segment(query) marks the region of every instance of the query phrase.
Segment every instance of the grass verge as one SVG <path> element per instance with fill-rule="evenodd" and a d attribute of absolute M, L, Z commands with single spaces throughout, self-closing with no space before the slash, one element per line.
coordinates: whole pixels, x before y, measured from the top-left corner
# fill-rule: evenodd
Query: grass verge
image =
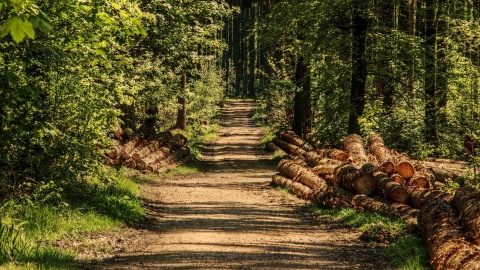
<path fill-rule="evenodd" d="M 126 171 L 119 171 L 107 168 L 107 180 L 91 179 L 81 183 L 71 183 L 63 188 L 61 192 L 62 200 L 56 203 L 42 203 L 10 201 L 4 203 L 0 209 L 0 268 L 5 269 L 74 269 L 76 265 L 76 255 L 72 250 L 58 249 L 50 244 L 73 236 L 81 238 L 80 233 L 99 232 L 118 232 L 121 226 L 139 219 L 144 215 L 144 209 L 138 197 L 139 193 L 138 179 L 128 176 Z"/>
<path fill-rule="evenodd" d="M 348 208 L 334 209 L 324 209 L 312 204 L 306 206 L 308 210 L 322 216 L 327 216 L 345 223 L 357 228 L 362 232 L 361 239 L 365 241 L 370 241 L 388 244 L 385 248 L 384 253 L 386 258 L 398 269 L 411 270 L 429 269 L 428 258 L 426 250 L 422 239 L 415 235 L 407 233 L 404 223 L 375 213 L 367 212 L 357 212 L 356 210 Z"/>

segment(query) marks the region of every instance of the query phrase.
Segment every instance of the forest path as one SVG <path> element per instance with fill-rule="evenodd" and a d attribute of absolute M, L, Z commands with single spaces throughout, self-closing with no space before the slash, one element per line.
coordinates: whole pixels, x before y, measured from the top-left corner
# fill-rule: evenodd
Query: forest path
<path fill-rule="evenodd" d="M 224 110 L 220 137 L 208 146 L 202 161 L 205 171 L 191 175 L 169 177 L 145 184 L 142 193 L 148 204 L 148 218 L 133 228 L 138 241 L 120 240 L 128 244 L 115 253 L 111 258 L 88 265 L 87 269 L 386 269 L 380 253 L 382 247 L 360 241 L 358 231 L 326 218 L 316 216 L 305 209 L 305 202 L 295 197 L 278 191 L 269 185 L 272 176 L 275 172 L 275 164 L 259 145 L 263 129 L 254 125 L 250 119 L 254 103 L 245 101 L 232 101 Z"/>

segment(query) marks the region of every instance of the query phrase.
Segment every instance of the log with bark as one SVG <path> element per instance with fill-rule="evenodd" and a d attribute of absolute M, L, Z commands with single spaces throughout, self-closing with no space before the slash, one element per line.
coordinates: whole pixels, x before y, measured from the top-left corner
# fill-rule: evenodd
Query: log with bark
<path fill-rule="evenodd" d="M 396 173 L 403 177 L 405 179 L 409 179 L 414 175 L 415 171 L 414 166 L 410 159 L 405 155 L 400 154 L 396 157 L 397 161 L 395 167 L 395 169 Z"/>
<path fill-rule="evenodd" d="M 322 159 L 318 161 L 317 161 L 315 166 L 311 170 L 316 174 L 322 176 L 327 175 L 331 175 L 335 173 L 335 169 L 342 164 L 341 162 L 336 160 L 330 159 Z"/>
<path fill-rule="evenodd" d="M 341 150 L 337 149 L 323 149 L 321 150 L 317 150 L 318 155 L 322 157 L 323 158 L 333 159 L 338 160 L 343 162 L 348 160 L 348 154 L 345 152 Z"/>
<path fill-rule="evenodd" d="M 305 200 L 310 200 L 313 193 L 312 189 L 302 184 L 297 182 L 293 182 L 292 180 L 285 176 L 281 174 L 275 174 L 272 178 L 272 183 L 277 186 L 280 186 L 288 188 L 299 197 Z"/>
<path fill-rule="evenodd" d="M 161 149 L 153 153 L 142 159 L 137 160 L 136 163 L 136 168 L 140 170 L 145 170 L 148 165 L 154 164 L 167 157 L 169 153 L 167 153 Z"/>
<path fill-rule="evenodd" d="M 420 209 L 426 204 L 427 200 L 428 199 L 432 200 L 433 199 L 441 199 L 447 202 L 450 202 L 453 196 L 445 192 L 439 190 L 429 189 L 424 189 L 416 187 L 411 186 L 407 186 L 406 188 L 409 194 L 410 194 L 408 202 L 408 204 L 412 206 L 413 208 Z"/>
<path fill-rule="evenodd" d="M 116 140 L 114 140 L 113 139 L 112 144 L 108 150 L 107 149 L 106 155 L 109 159 L 113 159 L 117 158 L 121 150 L 121 145 L 120 141 Z"/>
<path fill-rule="evenodd" d="M 294 161 L 286 159 L 281 160 L 277 166 L 277 170 L 284 175 L 289 177 L 295 182 L 299 182 L 307 186 L 312 189 L 317 190 L 325 190 L 328 186 L 325 180 L 316 175 L 312 172 L 303 166 Z"/>
<path fill-rule="evenodd" d="M 456 191 L 452 201 L 452 203 L 455 207 L 460 217 L 462 222 L 465 226 L 466 230 L 466 236 L 474 242 L 475 244 L 480 245 L 480 191 L 470 186 L 466 186 L 461 188 Z"/>
<path fill-rule="evenodd" d="M 415 173 L 409 182 L 409 185 L 427 189 L 432 188 L 435 181 L 435 175 L 426 167 L 420 164 L 416 164 L 415 167 Z"/>
<path fill-rule="evenodd" d="M 272 138 L 272 142 L 283 150 L 287 153 L 293 155 L 303 155 L 307 152 L 305 150 L 300 147 L 293 144 L 285 141 L 279 138 L 274 138 L 273 140 Z"/>
<path fill-rule="evenodd" d="M 391 154 L 391 150 L 387 148 L 384 144 L 383 139 L 378 135 L 374 135 L 370 137 L 368 142 L 370 151 L 374 156 L 378 162 L 382 171 L 388 174 L 392 174 L 395 170 L 395 164 L 393 158 Z"/>
<path fill-rule="evenodd" d="M 146 165 L 145 170 L 149 171 L 150 172 L 163 172 L 168 171 L 175 167 L 180 162 L 189 156 L 190 156 L 190 149 L 187 147 L 183 146 L 172 153 L 171 155 L 164 159 L 159 160 L 156 162 Z"/>
<path fill-rule="evenodd" d="M 124 159 L 128 159 L 131 157 L 130 154 L 135 148 L 135 146 L 139 143 L 140 139 L 139 137 L 134 137 L 123 146 L 120 155 L 120 157 Z"/>
<path fill-rule="evenodd" d="M 472 244 L 464 239 L 464 235 L 461 227 L 457 222 L 455 212 L 453 208 L 448 203 L 441 199 L 427 199 L 426 204 L 421 208 L 418 220 L 420 230 L 425 242 L 430 259 L 430 263 L 433 269 L 480 269 L 480 247 Z"/>
<path fill-rule="evenodd" d="M 170 131 L 164 131 L 166 132 L 161 132 L 155 136 L 155 139 L 148 141 L 140 147 L 138 147 L 133 151 L 131 155 L 132 159 L 136 161 L 141 159 L 159 150 L 160 147 L 164 145 L 169 141 L 173 139 L 173 136 Z"/>
<path fill-rule="evenodd" d="M 409 197 L 408 191 L 400 184 L 392 180 L 390 176 L 383 172 L 378 171 L 374 173 L 374 178 L 377 184 L 378 193 L 379 193 L 384 197 L 389 199 L 397 203 L 406 203 Z"/>
<path fill-rule="evenodd" d="M 375 181 L 372 175 L 364 173 L 360 170 L 349 164 L 344 164 L 344 165 L 337 167 L 335 171 L 335 183 L 339 186 L 348 190 L 359 194 L 370 195 L 374 193 L 376 186 Z"/>
<path fill-rule="evenodd" d="M 393 174 L 392 173 L 391 178 L 394 182 L 400 183 L 398 184 L 405 185 L 406 183 L 406 182 L 404 178 L 398 174 Z"/>
<path fill-rule="evenodd" d="M 344 151 L 348 154 L 350 162 L 354 164 L 361 164 L 366 163 L 369 161 L 364 146 L 363 141 L 361 136 L 356 134 L 350 134 L 345 137 L 343 144 L 343 147 Z"/>
<path fill-rule="evenodd" d="M 289 155 L 282 149 L 276 145 L 276 144 L 272 142 L 268 142 L 265 147 L 270 151 L 276 153 L 281 153 L 283 157 L 285 157 Z"/>
<path fill-rule="evenodd" d="M 285 141 L 293 144 L 301 148 L 306 151 L 312 151 L 315 149 L 310 144 L 302 139 L 296 134 L 292 131 L 281 131 L 277 133 L 277 136 L 281 139 Z"/>
<path fill-rule="evenodd" d="M 434 175 L 435 176 L 435 180 L 439 182 L 446 183 L 448 179 L 454 181 L 460 178 L 460 175 L 454 172 L 446 170 L 441 168 L 435 167 L 430 167 L 430 169 Z"/>

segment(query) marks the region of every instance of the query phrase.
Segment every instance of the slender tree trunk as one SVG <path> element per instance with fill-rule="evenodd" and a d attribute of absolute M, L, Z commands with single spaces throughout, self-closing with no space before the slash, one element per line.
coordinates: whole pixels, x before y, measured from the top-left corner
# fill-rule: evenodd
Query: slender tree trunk
<path fill-rule="evenodd" d="M 409 92 L 412 93 L 414 92 L 415 74 L 415 57 L 413 52 L 411 52 L 411 54 L 410 58 L 407 63 L 407 87 Z M 409 6 L 408 33 L 411 37 L 415 37 L 416 27 L 416 4 L 417 0 L 410 0 Z"/>
<path fill-rule="evenodd" d="M 435 60 L 436 26 L 435 22 L 436 16 L 435 0 L 425 0 L 426 8 L 426 23 L 425 58 L 425 127 L 426 125 L 425 134 L 426 143 L 431 143 L 434 147 L 438 146 L 437 129 L 437 119 L 436 96 L 436 84 L 435 77 L 436 71 L 435 64 Z"/>
<path fill-rule="evenodd" d="M 249 41 L 249 69 L 248 74 L 249 72 L 248 81 L 248 96 L 252 98 L 255 97 L 255 88 L 254 90 L 255 82 L 255 62 L 256 58 L 255 41 L 255 36 L 253 33 L 253 29 L 255 20 L 256 12 L 256 5 L 252 5 L 250 8 L 250 25 L 251 27 Z"/>
<path fill-rule="evenodd" d="M 362 13 L 362 8 L 366 3 L 362 0 L 354 0 L 353 28 L 352 35 L 353 35 L 352 46 L 352 71 L 350 99 L 350 103 L 351 107 L 350 111 L 348 132 L 351 134 L 360 134 L 360 127 L 358 118 L 362 116 L 364 111 L 365 103 L 367 68 L 367 63 L 365 57 L 366 40 L 368 27 L 369 23 Z"/>
<path fill-rule="evenodd" d="M 297 86 L 302 90 L 295 93 L 294 108 L 294 114 L 293 129 L 301 138 L 305 138 L 307 134 L 311 132 L 312 128 L 312 124 L 311 93 L 311 87 L 310 66 L 308 62 L 303 57 L 299 57 L 298 61 L 296 65 L 296 74 L 295 78 Z"/>
<path fill-rule="evenodd" d="M 178 95 L 177 100 L 177 101 L 180 106 L 180 107 L 177 112 L 177 118 L 175 128 L 182 129 L 180 130 L 185 130 L 186 128 L 186 101 L 185 97 L 179 96 Z M 184 92 L 186 88 L 186 73 L 184 73 L 181 78 L 181 87 Z"/>

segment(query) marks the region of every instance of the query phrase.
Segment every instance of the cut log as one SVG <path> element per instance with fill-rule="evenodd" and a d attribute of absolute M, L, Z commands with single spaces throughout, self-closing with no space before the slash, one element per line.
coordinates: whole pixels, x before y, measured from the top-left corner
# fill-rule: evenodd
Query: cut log
<path fill-rule="evenodd" d="M 292 180 L 287 177 L 280 174 L 275 174 L 272 178 L 272 183 L 277 186 L 280 186 L 288 188 L 299 197 L 305 200 L 310 200 L 313 193 L 312 189 L 302 184 L 297 182 L 293 182 Z"/>
<path fill-rule="evenodd" d="M 316 152 L 324 158 L 326 158 L 338 160 L 343 162 L 347 160 L 348 158 L 348 154 L 345 152 L 341 150 L 337 149 L 324 149 Z"/>
<path fill-rule="evenodd" d="M 386 173 L 378 171 L 374 173 L 374 178 L 377 184 L 377 188 L 379 193 L 384 197 L 389 199 L 397 203 L 406 203 L 409 197 L 409 193 L 402 185 L 398 183 L 393 181 Z"/>
<path fill-rule="evenodd" d="M 391 179 L 395 182 L 400 183 L 398 184 L 405 185 L 406 183 L 406 182 L 404 178 L 398 174 L 392 174 Z"/>
<path fill-rule="evenodd" d="M 416 187 L 411 186 L 407 186 L 406 188 L 409 194 L 410 194 L 408 202 L 408 204 L 412 206 L 413 208 L 420 209 L 426 204 L 427 200 L 428 199 L 432 200 L 433 199 L 441 199 L 445 201 L 450 202 L 453 196 L 449 194 L 442 191 L 430 189 L 424 189 Z"/>
<path fill-rule="evenodd" d="M 184 146 L 177 150 L 172 153 L 171 155 L 164 159 L 162 159 L 154 163 L 153 163 L 146 165 L 145 170 L 152 172 L 162 172 L 167 171 L 175 167 L 178 163 L 186 158 L 190 155 L 190 150 L 189 148 Z"/>
<path fill-rule="evenodd" d="M 288 176 L 290 178 L 295 182 L 299 182 L 307 186 L 312 189 L 317 190 L 325 190 L 328 186 L 325 180 L 316 175 L 312 172 L 306 168 L 299 164 L 293 161 L 286 159 L 281 160 L 277 166 L 277 170 L 284 175 Z"/>
<path fill-rule="evenodd" d="M 161 150 L 160 150 L 153 153 L 142 159 L 137 160 L 136 163 L 136 168 L 140 170 L 145 170 L 148 165 L 154 164 L 167 157 L 167 153 Z"/>
<path fill-rule="evenodd" d="M 347 164 L 338 167 L 335 171 L 335 181 L 337 185 L 350 191 L 360 194 L 369 195 L 373 194 L 376 186 L 375 181 L 371 175 L 365 173 L 351 165 Z"/>
<path fill-rule="evenodd" d="M 156 135 L 154 140 L 148 141 L 140 147 L 136 148 L 131 155 L 132 159 L 136 161 L 145 157 L 153 153 L 154 152 L 158 151 L 161 146 L 166 144 L 169 141 L 173 139 L 173 136 L 170 131 L 166 131 L 164 132 L 160 132 L 160 133 Z"/>
<path fill-rule="evenodd" d="M 341 162 L 335 159 L 329 159 L 324 157 L 320 155 L 318 155 L 318 153 L 314 151 L 309 151 L 311 152 L 307 152 L 304 156 L 306 163 L 311 167 L 315 167 L 324 165 L 333 166 L 338 166 L 342 164 Z M 332 172 L 333 173 L 328 173 L 330 174 L 334 173 Z"/>
<path fill-rule="evenodd" d="M 380 168 L 374 164 L 372 163 L 366 163 L 362 165 L 360 169 L 363 173 L 372 175 L 377 172 L 380 171 Z"/>
<path fill-rule="evenodd" d="M 382 171 L 388 174 L 392 174 L 395 170 L 395 165 L 390 149 L 389 149 L 385 146 L 382 138 L 378 135 L 374 135 L 369 138 L 369 147 L 370 151 L 374 156 L 378 162 Z"/>
<path fill-rule="evenodd" d="M 315 149 L 311 145 L 302 139 L 296 134 L 292 131 L 281 131 L 277 133 L 277 135 L 278 137 L 285 141 L 293 144 L 301 148 L 306 151 L 312 151 Z"/>
<path fill-rule="evenodd" d="M 453 198 L 452 203 L 455 207 L 461 218 L 462 223 L 465 225 L 466 231 L 466 236 L 474 242 L 475 244 L 480 245 L 480 191 L 472 187 L 467 186 L 457 190 Z"/>
<path fill-rule="evenodd" d="M 399 157 L 397 162 L 396 165 L 396 172 L 405 179 L 409 179 L 414 175 L 415 171 L 414 167 L 412 163 L 409 158 L 403 155 Z"/>
<path fill-rule="evenodd" d="M 449 171 L 439 168 L 435 167 L 431 167 L 430 169 L 434 175 L 435 176 L 435 180 L 439 182 L 446 183 L 448 179 L 449 180 L 454 181 L 461 177 L 457 174 L 453 172 Z"/>
<path fill-rule="evenodd" d="M 430 259 L 430 263 L 433 269 L 480 269 L 480 247 L 473 245 L 465 240 L 461 227 L 456 220 L 454 209 L 448 203 L 441 199 L 432 199 L 427 201 L 420 211 L 418 221 L 420 230 L 425 242 Z"/>
<path fill-rule="evenodd" d="M 426 167 L 420 164 L 416 164 L 415 167 L 415 173 L 409 183 L 412 186 L 414 186 L 427 189 L 433 187 L 433 185 L 435 181 L 435 177 L 433 173 Z"/>
<path fill-rule="evenodd" d="M 289 156 L 288 155 L 284 150 L 279 147 L 274 143 L 272 142 L 268 142 L 266 145 L 266 149 L 270 150 L 270 151 L 275 153 L 276 152 L 281 153 L 283 157 Z"/>
<path fill-rule="evenodd" d="M 351 134 L 346 136 L 343 143 L 343 147 L 344 151 L 348 154 L 350 162 L 353 164 L 363 164 L 368 162 L 369 161 L 365 150 L 363 142 L 362 137 L 356 134 Z"/>
<path fill-rule="evenodd" d="M 315 167 L 311 169 L 315 174 L 322 176 L 327 175 L 331 175 L 335 173 L 335 169 L 342 164 L 341 162 L 336 160 L 330 159 L 323 159 L 319 161 L 318 161 L 316 166 Z"/>
<path fill-rule="evenodd" d="M 122 149 L 120 156 L 124 159 L 129 159 L 130 157 L 130 153 L 134 150 L 136 145 L 138 144 L 140 140 L 138 137 L 134 137 L 123 146 Z"/>
<path fill-rule="evenodd" d="M 120 141 L 114 140 L 113 139 L 112 144 L 109 149 L 108 151 L 107 149 L 106 155 L 108 158 L 113 159 L 117 158 L 121 150 L 121 145 Z"/>
<path fill-rule="evenodd" d="M 278 138 L 275 138 L 271 141 L 276 145 L 286 152 L 287 153 L 293 155 L 303 155 L 307 152 L 300 147 L 299 147 L 291 143 L 289 143 Z"/>
<path fill-rule="evenodd" d="M 175 134 L 172 139 L 167 142 L 165 146 L 167 148 L 172 152 L 177 150 L 184 146 L 187 142 L 187 138 L 184 135 L 180 134 Z"/>

